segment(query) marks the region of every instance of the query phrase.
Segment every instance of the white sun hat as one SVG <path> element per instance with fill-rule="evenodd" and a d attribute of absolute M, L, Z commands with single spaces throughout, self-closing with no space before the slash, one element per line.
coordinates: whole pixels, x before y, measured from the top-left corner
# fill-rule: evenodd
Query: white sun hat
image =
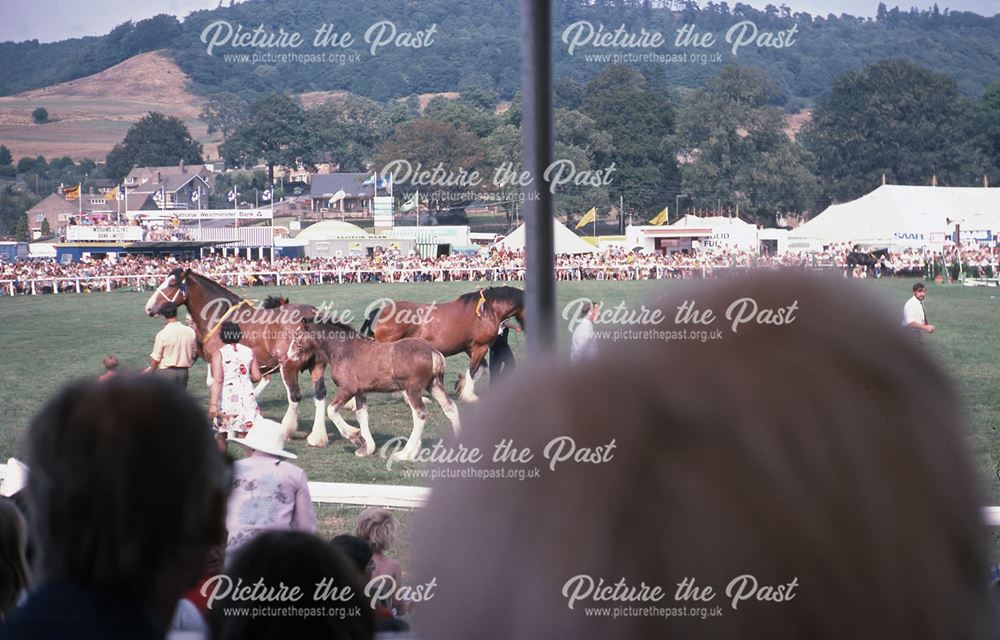
<path fill-rule="evenodd" d="M 280 423 L 266 418 L 259 418 L 254 422 L 254 426 L 249 430 L 244 438 L 235 438 L 230 433 L 229 440 L 263 453 L 285 458 L 296 459 L 296 455 L 284 450 L 284 429 Z"/>

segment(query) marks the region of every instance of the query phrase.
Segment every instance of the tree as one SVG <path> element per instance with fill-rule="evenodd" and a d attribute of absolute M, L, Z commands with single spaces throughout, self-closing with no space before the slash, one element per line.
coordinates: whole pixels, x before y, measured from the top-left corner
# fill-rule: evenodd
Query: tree
<path fill-rule="evenodd" d="M 49 116 L 48 112 L 45 108 L 41 107 L 36 107 L 32 112 L 32 119 L 35 124 L 41 124 L 49 122 Z"/>
<path fill-rule="evenodd" d="M 47 218 L 43 218 L 40 228 L 40 236 L 43 238 L 49 237 L 51 234 L 51 228 Z"/>
<path fill-rule="evenodd" d="M 440 164 L 442 174 L 454 177 L 460 184 L 445 185 L 439 180 L 434 184 L 421 187 L 421 191 L 443 191 L 449 189 L 467 194 L 471 191 L 488 187 L 492 178 L 487 169 L 481 145 L 474 135 L 451 124 L 427 119 L 418 119 L 401 125 L 392 136 L 379 147 L 376 153 L 376 166 L 380 173 L 393 162 L 416 171 L 431 172 Z M 396 184 L 408 190 L 414 189 L 413 178 L 406 180 L 405 169 L 396 174 Z M 468 175 L 478 170 L 482 184 L 473 186 L 462 179 L 462 172 Z M 461 198 L 466 202 L 472 198 Z"/>
<path fill-rule="evenodd" d="M 30 240 L 28 226 L 26 218 L 23 214 L 18 219 L 15 230 L 15 239 L 20 242 L 26 242 Z"/>
<path fill-rule="evenodd" d="M 934 174 L 942 185 L 977 185 L 987 162 L 976 145 L 976 120 L 970 102 L 958 94 L 955 81 L 905 60 L 885 60 L 858 71 L 845 73 L 834 82 L 831 92 L 817 103 L 811 123 L 804 128 L 800 138 L 817 159 L 817 169 L 825 193 L 835 199 L 854 199 L 878 186 L 883 173 L 892 183 L 929 185 Z"/>
<path fill-rule="evenodd" d="M 225 94 L 214 94 L 208 98 L 199 115 L 199 119 L 207 125 L 207 133 L 211 135 L 219 131 L 225 140 L 245 121 L 249 113 L 249 103 L 237 95 Z"/>
<path fill-rule="evenodd" d="M 228 163 L 243 167 L 251 166 L 261 160 L 268 166 L 268 179 L 272 184 L 275 165 L 296 166 L 300 161 L 309 166 L 308 133 L 305 126 L 306 114 L 299 105 L 287 96 L 273 95 L 263 98 L 252 105 L 247 122 L 237 128 L 218 150 Z"/>
<path fill-rule="evenodd" d="M 679 180 L 673 152 L 668 142 L 674 131 L 675 109 L 670 99 L 662 90 L 652 88 L 647 78 L 639 71 L 624 65 L 612 65 L 588 81 L 584 92 L 583 111 L 613 140 L 613 146 L 593 156 L 594 166 L 600 170 L 609 170 L 613 163 L 616 170 L 608 190 L 612 202 L 623 198 L 627 208 L 635 210 L 639 215 L 653 214 L 674 198 Z"/>
<path fill-rule="evenodd" d="M 817 182 L 810 170 L 810 157 L 785 134 L 783 113 L 767 105 L 774 92 L 774 87 L 767 78 L 753 68 L 731 64 L 724 67 L 706 90 L 696 91 L 687 97 L 678 120 L 677 146 L 682 158 L 682 187 L 695 207 L 714 209 L 720 204 L 729 208 L 737 207 L 761 223 L 772 223 L 777 213 L 800 212 L 813 205 Z"/>
<path fill-rule="evenodd" d="M 13 164 L 12 156 L 9 150 L 6 146 L 0 145 L 0 177 L 13 178 L 16 174 L 16 169 Z"/>
<path fill-rule="evenodd" d="M 116 145 L 107 156 L 106 165 L 108 176 L 117 181 L 121 180 L 134 166 L 167 166 L 179 164 L 182 160 L 189 164 L 197 164 L 202 162 L 202 146 L 194 140 L 186 126 L 180 119 L 157 112 L 150 112 L 130 128 L 122 142 Z"/>
<path fill-rule="evenodd" d="M 979 133 L 978 146 L 984 155 L 991 173 L 1000 172 L 1000 82 L 995 82 L 988 86 L 976 107 L 978 118 L 977 129 Z M 1000 175 L 995 177 L 1000 180 Z"/>
<path fill-rule="evenodd" d="M 463 128 L 481 138 L 489 135 L 496 127 L 499 121 L 492 109 L 484 108 L 481 104 L 471 101 L 449 100 L 439 96 L 430 101 L 424 111 L 423 117 L 449 123 L 459 128 Z"/>

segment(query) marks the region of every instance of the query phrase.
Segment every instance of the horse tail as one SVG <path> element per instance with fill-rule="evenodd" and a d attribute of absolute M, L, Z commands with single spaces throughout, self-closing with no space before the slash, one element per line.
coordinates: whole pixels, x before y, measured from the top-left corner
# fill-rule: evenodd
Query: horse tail
<path fill-rule="evenodd" d="M 435 349 L 432 353 L 432 373 L 434 374 L 434 378 L 442 385 L 443 385 L 447 364 L 444 355 L 439 351 Z"/>
<path fill-rule="evenodd" d="M 374 325 L 376 320 L 380 315 L 383 309 L 383 305 L 379 305 L 370 312 L 361 327 L 359 333 L 367 337 L 372 338 L 374 337 Z"/>

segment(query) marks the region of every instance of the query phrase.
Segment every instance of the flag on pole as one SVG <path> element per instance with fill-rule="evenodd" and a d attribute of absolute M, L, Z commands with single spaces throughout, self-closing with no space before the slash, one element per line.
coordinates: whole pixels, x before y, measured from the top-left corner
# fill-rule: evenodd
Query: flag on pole
<path fill-rule="evenodd" d="M 159 204 L 163 204 L 164 198 L 163 190 L 162 188 L 153 193 L 153 199 Z"/>
<path fill-rule="evenodd" d="M 592 207 L 591 209 L 587 211 L 581 219 L 576 226 L 576 229 L 579 229 L 592 222 L 595 222 L 596 218 L 596 207 Z"/>
<path fill-rule="evenodd" d="M 200 187 L 199 189 L 192 192 L 191 195 L 191 201 L 194 202 L 198 202 L 200 198 Z"/>
<path fill-rule="evenodd" d="M 662 225 L 666 223 L 668 218 L 668 208 L 664 206 L 664 209 L 657 214 L 654 218 L 650 220 L 650 224 L 655 225 Z"/>
<path fill-rule="evenodd" d="M 76 200 L 80 199 L 81 191 L 81 185 L 78 184 L 76 187 L 69 189 L 64 189 L 64 196 L 67 201 L 72 200 Z"/>
<path fill-rule="evenodd" d="M 237 199 L 239 194 L 235 186 L 227 193 L 227 198 L 229 202 L 235 202 Z"/>
<path fill-rule="evenodd" d="M 415 194 L 409 199 L 401 205 L 400 210 L 402 212 L 408 212 L 416 208 L 418 204 L 417 199 L 417 193 L 413 193 Z"/>
<path fill-rule="evenodd" d="M 272 192 L 270 188 L 264 190 L 261 194 L 261 200 L 265 201 L 266 202 L 270 201 L 272 197 Z"/>
<path fill-rule="evenodd" d="M 106 201 L 113 201 L 117 200 L 118 187 L 116 187 L 106 192 L 104 197 Z"/>

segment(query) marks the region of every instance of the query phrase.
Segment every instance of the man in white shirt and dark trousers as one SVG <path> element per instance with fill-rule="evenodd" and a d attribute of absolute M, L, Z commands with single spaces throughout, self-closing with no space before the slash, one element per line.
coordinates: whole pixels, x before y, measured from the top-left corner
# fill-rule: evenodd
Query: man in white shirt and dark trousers
<path fill-rule="evenodd" d="M 935 329 L 934 325 L 928 323 L 923 303 L 926 293 L 926 288 L 924 284 L 920 283 L 915 283 L 912 288 L 913 296 L 908 300 L 904 306 L 903 315 L 903 325 L 909 329 L 918 342 L 922 342 L 924 333 L 933 333 Z"/>
<path fill-rule="evenodd" d="M 580 314 L 581 318 L 573 329 L 570 358 L 572 362 L 576 362 L 594 358 L 597 354 L 596 335 L 594 329 L 594 323 L 599 315 L 600 307 L 599 303 L 588 302 L 582 306 Z"/>

